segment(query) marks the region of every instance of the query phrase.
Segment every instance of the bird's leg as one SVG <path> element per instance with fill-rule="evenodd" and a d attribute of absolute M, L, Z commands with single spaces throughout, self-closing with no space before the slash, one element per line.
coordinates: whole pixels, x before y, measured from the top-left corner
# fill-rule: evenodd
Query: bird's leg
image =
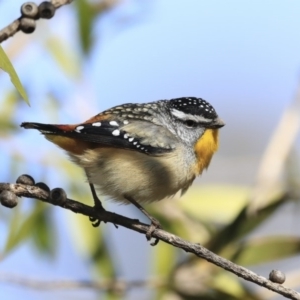
<path fill-rule="evenodd" d="M 94 202 L 94 208 L 99 212 L 105 213 L 106 211 L 103 206 L 101 201 L 98 197 L 96 193 L 94 185 L 91 183 L 89 183 L 89 184 L 92 194 Z M 89 217 L 89 219 L 91 222 L 93 227 L 98 227 L 100 224 L 102 220 L 99 218 Z M 115 224 L 113 225 L 117 228 L 119 227 Z"/>
<path fill-rule="evenodd" d="M 94 186 L 91 182 L 90 184 L 88 172 L 85 169 L 86 174 L 89 184 L 93 198 L 94 202 L 94 207 L 97 211 L 102 212 L 100 211 L 105 212 L 105 210 L 100 199 L 98 197 L 96 193 L 96 191 Z M 91 222 L 93 227 L 97 227 L 100 225 L 101 221 L 99 218 L 89 217 L 89 219 Z"/>
<path fill-rule="evenodd" d="M 100 211 L 105 212 L 105 210 L 101 202 L 96 193 L 94 185 L 91 183 L 89 183 L 89 184 L 92 194 L 94 202 L 94 207 L 97 211 L 102 212 Z M 89 219 L 92 223 L 93 228 L 94 227 L 98 227 L 100 225 L 101 221 L 101 219 L 92 217 L 89 217 Z"/>
<path fill-rule="evenodd" d="M 150 227 L 146 234 L 146 237 L 148 241 L 152 238 L 152 236 L 153 232 L 157 229 L 161 229 L 162 228 L 159 221 L 149 214 L 139 203 L 135 201 L 132 197 L 126 195 L 123 197 L 127 200 L 141 211 L 151 222 Z M 159 241 L 159 239 L 154 239 L 156 240 L 152 243 L 150 244 L 153 246 L 157 245 Z"/>
<path fill-rule="evenodd" d="M 100 199 L 98 197 L 96 193 L 94 185 L 91 183 L 89 183 L 89 184 L 92 194 L 94 202 L 94 207 L 98 209 L 99 210 L 105 210 Z"/>

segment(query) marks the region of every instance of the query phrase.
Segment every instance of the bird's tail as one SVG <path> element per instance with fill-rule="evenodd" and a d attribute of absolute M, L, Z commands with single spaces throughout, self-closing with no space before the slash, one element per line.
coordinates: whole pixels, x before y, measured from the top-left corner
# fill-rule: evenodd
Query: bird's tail
<path fill-rule="evenodd" d="M 81 135 L 74 131 L 77 125 L 67 125 L 45 124 L 29 122 L 23 122 L 20 126 L 26 129 L 34 129 L 38 130 L 50 141 L 65 150 L 71 154 L 81 154 L 88 148 L 88 144 L 84 141 L 77 137 Z"/>
<path fill-rule="evenodd" d="M 52 134 L 59 135 L 60 133 L 62 134 L 73 130 L 73 126 L 69 125 L 62 125 L 50 124 L 46 124 L 30 122 L 23 122 L 20 126 L 26 129 L 35 129 L 40 131 L 41 133 L 46 134 Z"/>

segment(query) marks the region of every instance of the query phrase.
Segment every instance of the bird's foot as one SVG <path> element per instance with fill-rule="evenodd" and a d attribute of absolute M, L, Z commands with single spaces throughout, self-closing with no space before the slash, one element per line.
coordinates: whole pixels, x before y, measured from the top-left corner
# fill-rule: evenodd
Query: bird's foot
<path fill-rule="evenodd" d="M 162 229 L 162 228 L 159 221 L 152 216 L 136 201 L 131 197 L 129 196 L 124 196 L 125 198 L 126 199 L 140 210 L 151 222 L 150 226 L 147 232 L 146 233 L 146 237 L 148 241 L 151 240 L 153 234 L 156 229 Z M 158 244 L 159 240 L 157 237 L 154 241 L 155 242 L 150 243 L 151 246 L 154 246 Z"/>
<path fill-rule="evenodd" d="M 93 227 L 99 227 L 101 223 L 102 220 L 101 217 L 89 217 L 89 219 L 91 222 Z M 95 203 L 94 208 L 100 215 L 105 213 L 106 211 L 103 207 L 100 201 L 99 199 L 100 205 Z"/>
<path fill-rule="evenodd" d="M 152 237 L 152 235 L 156 229 L 162 229 L 161 225 L 159 221 L 153 217 L 149 215 L 148 218 L 150 219 L 151 223 L 149 228 L 147 232 L 146 233 L 146 237 L 148 241 L 150 241 Z M 155 242 L 150 243 L 151 246 L 154 246 L 158 244 L 159 240 L 157 237 L 154 241 Z"/>
<path fill-rule="evenodd" d="M 103 216 L 106 212 L 106 211 L 103 206 L 101 201 L 98 197 L 95 190 L 94 185 L 90 183 L 90 187 L 92 194 L 94 202 L 94 208 L 100 215 L 103 214 Z M 101 223 L 102 219 L 101 216 L 99 217 L 89 217 L 89 219 L 91 222 L 93 227 L 99 227 Z M 117 228 L 119 227 L 115 224 L 113 225 Z"/>

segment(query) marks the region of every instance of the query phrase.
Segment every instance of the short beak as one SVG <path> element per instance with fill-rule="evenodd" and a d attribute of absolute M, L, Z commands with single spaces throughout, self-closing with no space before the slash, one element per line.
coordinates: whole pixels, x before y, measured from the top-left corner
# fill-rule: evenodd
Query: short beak
<path fill-rule="evenodd" d="M 219 118 L 214 119 L 211 123 L 210 123 L 208 127 L 214 129 L 220 128 L 224 126 L 226 124 Z"/>

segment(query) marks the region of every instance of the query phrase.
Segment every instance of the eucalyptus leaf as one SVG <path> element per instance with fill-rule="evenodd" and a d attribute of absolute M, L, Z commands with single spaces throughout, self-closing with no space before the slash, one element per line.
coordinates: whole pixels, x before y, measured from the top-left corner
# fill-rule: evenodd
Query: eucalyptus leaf
<path fill-rule="evenodd" d="M 274 236 L 272 237 L 267 237 L 252 239 L 241 245 L 238 250 L 238 254 L 234 259 L 235 263 L 243 265 L 254 265 L 258 264 L 265 263 L 290 257 L 299 254 L 300 250 L 300 238 L 292 236 Z"/>
<path fill-rule="evenodd" d="M 11 81 L 17 90 L 28 105 L 30 105 L 29 102 L 28 97 L 22 84 L 13 66 L 0 44 L 0 69 L 1 69 L 9 74 Z"/>
<path fill-rule="evenodd" d="M 79 0 L 75 2 L 77 10 L 80 38 L 81 42 L 81 46 L 84 52 L 88 53 L 91 47 L 92 43 L 92 28 L 94 20 L 97 14 L 98 13 L 94 10 L 92 5 L 86 0 Z"/>
<path fill-rule="evenodd" d="M 38 225 L 33 228 L 32 232 L 33 240 L 34 244 L 39 251 L 44 254 L 46 254 L 53 257 L 55 253 L 55 251 L 57 247 L 57 241 L 54 234 L 53 225 L 52 225 L 49 217 L 50 207 L 44 203 L 39 201 L 37 201 L 36 206 L 41 206 L 41 210 L 39 214 L 37 215 L 36 216 L 36 222 Z M 45 207 L 46 205 L 48 209 L 44 209 Z"/>
<path fill-rule="evenodd" d="M 223 249 L 221 248 L 228 246 L 232 242 L 244 237 L 255 229 L 266 220 L 284 204 L 289 199 L 284 195 L 273 202 L 262 208 L 253 215 L 248 215 L 248 206 L 245 206 L 231 223 L 226 226 L 216 235 L 212 239 L 207 246 L 212 252 L 218 253 Z"/>
<path fill-rule="evenodd" d="M 6 241 L 6 244 L 4 248 L 4 254 L 8 254 L 10 252 L 14 249 L 24 241 L 30 237 L 34 229 L 39 225 L 38 223 L 40 215 L 46 207 L 43 205 L 38 205 L 26 216 L 21 216 L 17 209 L 15 209 L 16 213 L 12 218 L 9 230 L 9 235 Z"/>
<path fill-rule="evenodd" d="M 74 77 L 78 76 L 79 72 L 79 65 L 78 60 L 72 50 L 68 48 L 68 46 L 65 41 L 56 37 L 51 37 L 47 39 L 46 44 L 47 49 L 51 54 L 54 59 L 57 63 L 60 68 L 64 71 L 66 75 Z M 50 95 L 53 97 L 54 99 L 54 95 Z"/>
<path fill-rule="evenodd" d="M 90 221 L 86 216 L 72 214 L 69 216 L 70 220 L 68 223 L 70 226 L 70 233 L 72 237 L 77 249 L 86 257 L 92 262 L 93 268 L 105 278 L 110 279 L 114 278 L 116 273 L 115 270 L 115 266 L 113 262 L 113 258 L 108 248 L 107 242 L 102 233 L 103 226 L 96 228 L 93 227 Z M 82 200 L 90 198 L 90 193 L 82 193 L 78 186 L 74 184 L 71 189 L 71 197 Z"/>

